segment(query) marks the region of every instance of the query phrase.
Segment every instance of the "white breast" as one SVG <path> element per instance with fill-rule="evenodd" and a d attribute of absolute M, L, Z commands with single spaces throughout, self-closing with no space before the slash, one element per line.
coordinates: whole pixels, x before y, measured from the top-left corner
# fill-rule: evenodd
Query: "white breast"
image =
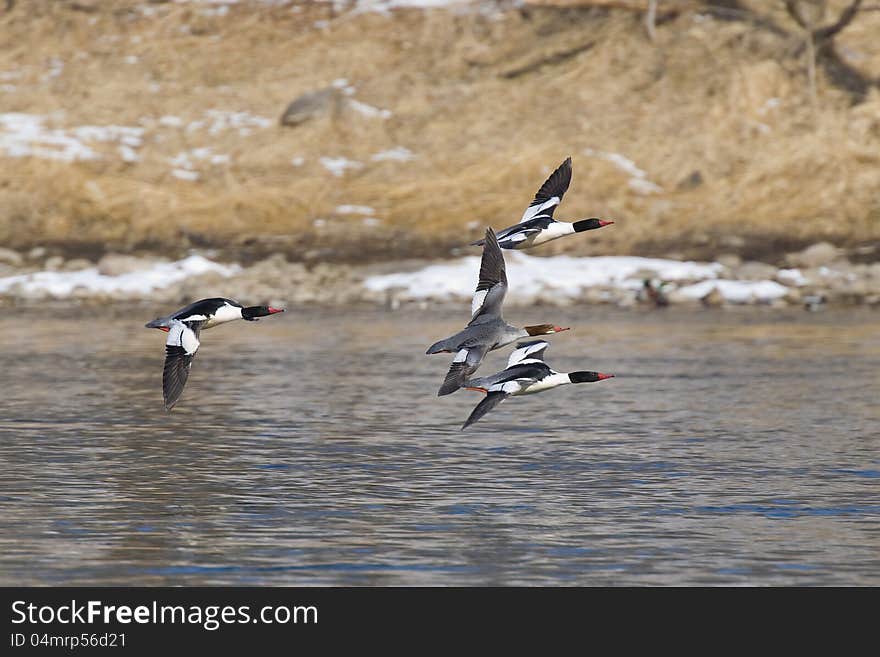
<path fill-rule="evenodd" d="M 564 222 L 553 222 L 545 229 L 535 235 L 531 243 L 532 247 L 564 236 L 575 232 L 572 223 Z"/>
<path fill-rule="evenodd" d="M 235 320 L 242 319 L 241 308 L 227 303 L 219 308 L 214 315 L 203 327 L 205 329 L 227 322 Z"/>
<path fill-rule="evenodd" d="M 533 394 L 554 388 L 571 382 L 567 374 L 563 373 L 554 373 L 549 376 L 529 386 L 517 394 Z"/>

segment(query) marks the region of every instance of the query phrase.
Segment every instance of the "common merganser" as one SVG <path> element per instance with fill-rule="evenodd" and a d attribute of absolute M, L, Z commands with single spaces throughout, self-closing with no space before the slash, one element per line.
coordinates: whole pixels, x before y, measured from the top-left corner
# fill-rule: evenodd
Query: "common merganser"
<path fill-rule="evenodd" d="M 499 231 L 497 235 L 500 246 L 507 249 L 527 249 L 570 234 L 601 228 L 615 222 L 596 218 L 590 218 L 570 223 L 553 220 L 554 209 L 560 204 L 570 184 L 572 172 L 571 156 L 569 157 L 551 174 L 538 191 L 534 199 L 524 213 L 519 223 Z M 471 244 L 480 247 L 483 243 L 483 239 Z"/>
<path fill-rule="evenodd" d="M 165 409 L 170 410 L 178 401 L 186 384 L 193 359 L 200 345 L 199 337 L 201 330 L 208 329 L 223 323 L 240 319 L 255 321 L 260 317 L 283 312 L 285 310 L 266 306 L 257 306 L 245 307 L 233 300 L 221 298 L 211 298 L 197 301 L 170 315 L 156 319 L 146 324 L 146 328 L 154 328 L 167 332 L 166 347 L 166 356 L 163 374 L 163 393 Z"/>
<path fill-rule="evenodd" d="M 156 328 L 168 332 L 172 319 L 187 323 L 201 322 L 199 329 L 208 329 L 223 323 L 240 319 L 255 321 L 260 317 L 282 312 L 285 310 L 264 306 L 256 306 L 244 307 L 239 303 L 233 300 L 224 298 L 210 298 L 197 301 L 167 316 L 158 318 L 146 324 L 146 328 Z"/>
<path fill-rule="evenodd" d="M 501 308 L 508 286 L 503 255 L 494 231 L 488 227 L 485 237 L 479 277 L 472 303 L 472 317 L 467 327 L 458 333 L 429 347 L 426 354 L 457 353 L 437 396 L 449 395 L 459 389 L 470 375 L 477 370 L 486 353 L 525 337 L 557 333 L 570 329 L 548 324 L 544 324 L 517 328 L 507 323 L 502 317 Z"/>
<path fill-rule="evenodd" d="M 569 373 L 556 372 L 543 361 L 543 353 L 549 345 L 546 341 L 533 341 L 518 344 L 508 361 L 507 367 L 497 374 L 467 381 L 465 385 L 467 389 L 483 392 L 487 395 L 474 409 L 462 427 L 463 430 L 478 420 L 508 397 L 538 393 L 566 384 L 595 382 L 611 378 L 615 375 L 589 371 L 580 371 Z"/>

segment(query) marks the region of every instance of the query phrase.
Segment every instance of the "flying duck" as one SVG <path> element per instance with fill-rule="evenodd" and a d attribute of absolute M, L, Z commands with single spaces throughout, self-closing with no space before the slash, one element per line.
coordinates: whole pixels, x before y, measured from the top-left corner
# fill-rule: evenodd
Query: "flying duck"
<path fill-rule="evenodd" d="M 467 378 L 478 368 L 486 353 L 525 337 L 557 333 L 569 329 L 549 324 L 544 324 L 517 328 L 507 323 L 502 317 L 501 308 L 508 286 L 503 255 L 494 231 L 488 227 L 485 236 L 479 278 L 472 303 L 472 317 L 466 328 L 451 337 L 437 342 L 427 349 L 427 354 L 448 353 L 456 354 L 444 381 L 438 392 L 438 396 L 450 394 L 462 387 Z"/>
<path fill-rule="evenodd" d="M 211 298 L 197 301 L 170 315 L 158 318 L 146 324 L 146 328 L 154 328 L 167 332 L 166 347 L 166 356 L 163 374 L 163 393 L 165 410 L 170 410 L 178 401 L 186 383 L 193 359 L 200 345 L 199 337 L 201 330 L 208 329 L 223 323 L 240 319 L 255 321 L 260 317 L 282 312 L 285 310 L 266 306 L 255 306 L 245 307 L 233 300 L 222 298 Z"/>
<path fill-rule="evenodd" d="M 462 427 L 462 431 L 481 418 L 487 413 L 510 396 L 533 394 L 571 383 L 586 383 L 595 382 L 610 378 L 615 375 L 589 371 L 581 371 L 569 373 L 560 373 L 555 371 L 546 364 L 543 359 L 544 352 L 549 345 L 546 341 L 531 341 L 517 344 L 508 361 L 507 367 L 502 371 L 490 376 L 470 380 L 464 385 L 468 389 L 485 393 L 486 397 L 476 406 Z"/>
<path fill-rule="evenodd" d="M 239 303 L 233 300 L 224 298 L 210 298 L 197 301 L 167 316 L 158 318 L 146 324 L 146 328 L 156 328 L 168 332 L 171 325 L 171 320 L 176 320 L 186 323 L 201 322 L 199 329 L 208 329 L 223 323 L 240 319 L 254 322 L 257 318 L 285 311 L 280 309 L 264 306 L 256 306 L 244 307 Z"/>
<path fill-rule="evenodd" d="M 553 217 L 554 210 L 560 203 L 570 184 L 572 172 L 571 156 L 569 157 L 551 174 L 538 191 L 533 201 L 525 211 L 519 223 L 499 231 L 497 237 L 501 247 L 507 249 L 527 249 L 570 234 L 601 228 L 615 222 L 593 218 L 589 218 L 571 223 L 556 221 Z M 483 243 L 483 239 L 471 244 L 480 247 Z"/>

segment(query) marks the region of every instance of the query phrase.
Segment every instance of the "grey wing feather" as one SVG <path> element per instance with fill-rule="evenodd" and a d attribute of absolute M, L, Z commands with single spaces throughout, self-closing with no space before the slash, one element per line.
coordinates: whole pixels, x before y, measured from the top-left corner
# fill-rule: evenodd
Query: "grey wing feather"
<path fill-rule="evenodd" d="M 477 421 L 494 408 L 510 396 L 510 394 L 505 392 L 489 392 L 486 396 L 473 410 L 462 427 L 462 431 Z"/>
<path fill-rule="evenodd" d="M 459 360 L 458 355 L 451 365 L 441 386 L 438 392 L 438 396 L 442 396 L 450 394 L 461 388 L 467 381 L 470 375 L 478 369 L 482 361 L 489 349 L 486 345 L 477 345 L 463 349 L 468 352 L 463 360 Z"/>

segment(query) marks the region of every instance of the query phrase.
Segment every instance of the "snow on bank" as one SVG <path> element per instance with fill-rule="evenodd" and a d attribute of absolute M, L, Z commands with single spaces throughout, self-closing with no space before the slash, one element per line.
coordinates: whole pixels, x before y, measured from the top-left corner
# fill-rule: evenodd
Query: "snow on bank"
<path fill-rule="evenodd" d="M 648 179 L 645 171 L 637 166 L 632 160 L 618 153 L 595 150 L 591 148 L 584 149 L 584 154 L 591 157 L 596 157 L 606 160 L 623 172 L 630 176 L 628 183 L 629 187 L 638 193 L 644 195 L 662 192 L 664 190 L 659 185 Z"/>
<path fill-rule="evenodd" d="M 432 9 L 437 8 L 448 8 L 471 4 L 478 4 L 473 0 L 357 0 L 355 10 L 361 12 L 373 12 L 386 13 L 392 9 L 405 8 Z"/>
<path fill-rule="evenodd" d="M 95 267 L 69 272 L 46 271 L 0 278 L 0 294 L 14 292 L 16 296 L 33 297 L 51 296 L 57 298 L 69 297 L 75 293 L 85 295 L 112 294 L 124 294 L 134 297 L 141 297 L 190 277 L 214 272 L 228 278 L 240 270 L 239 265 L 221 265 L 196 254 L 179 261 L 157 263 L 144 269 L 114 276 L 104 275 Z"/>
<path fill-rule="evenodd" d="M 769 302 L 783 297 L 788 293 L 789 289 L 783 285 L 773 281 L 708 280 L 678 289 L 678 294 L 688 299 L 699 300 L 715 290 L 719 292 L 724 300 L 730 303 L 737 303 L 741 304 L 759 302 Z"/>
<path fill-rule="evenodd" d="M 590 289 L 609 289 L 635 292 L 642 287 L 645 277 L 669 282 L 684 299 L 700 299 L 715 289 L 730 303 L 767 302 L 785 295 L 788 288 L 772 281 L 736 281 L 717 279 L 724 267 L 717 263 L 704 263 L 626 256 L 576 257 L 566 256 L 540 257 L 514 252 L 505 252 L 507 272 L 510 288 L 507 297 L 514 303 L 541 301 L 571 301 L 580 298 Z M 452 262 L 434 265 L 415 272 L 373 276 L 364 281 L 365 288 L 374 294 L 393 290 L 402 299 L 467 300 L 473 295 L 481 258 L 470 256 Z"/>
<path fill-rule="evenodd" d="M 44 124 L 47 116 L 18 113 L 2 113 L 0 117 L 0 151 L 7 157 L 34 157 L 72 162 L 78 160 L 91 160 L 98 159 L 102 156 L 85 142 L 113 142 L 126 149 L 125 153 L 136 156 L 134 149 L 142 145 L 144 131 L 140 128 L 114 125 L 100 126 L 80 126 L 68 130 L 47 128 Z"/>
<path fill-rule="evenodd" d="M 415 156 L 411 150 L 405 147 L 399 146 L 394 148 L 378 152 L 371 156 L 371 160 L 376 162 L 391 161 L 405 162 L 414 159 Z"/>
<path fill-rule="evenodd" d="M 363 168 L 363 163 L 343 157 L 321 157 L 319 160 L 322 166 L 336 177 L 342 177 L 348 169 L 357 170 Z"/>
<path fill-rule="evenodd" d="M 654 276 L 669 281 L 715 279 L 723 266 L 715 263 L 701 263 L 626 256 L 576 257 L 567 256 L 539 257 L 509 251 L 505 253 L 510 298 L 533 296 L 545 293 L 568 297 L 578 297 L 586 287 L 623 287 L 628 289 L 641 284 L 642 277 L 652 272 Z M 470 256 L 452 262 L 430 266 L 418 272 L 376 276 L 366 279 L 365 286 L 373 292 L 402 287 L 406 295 L 414 299 L 443 297 L 468 298 L 472 296 L 481 257 Z"/>

